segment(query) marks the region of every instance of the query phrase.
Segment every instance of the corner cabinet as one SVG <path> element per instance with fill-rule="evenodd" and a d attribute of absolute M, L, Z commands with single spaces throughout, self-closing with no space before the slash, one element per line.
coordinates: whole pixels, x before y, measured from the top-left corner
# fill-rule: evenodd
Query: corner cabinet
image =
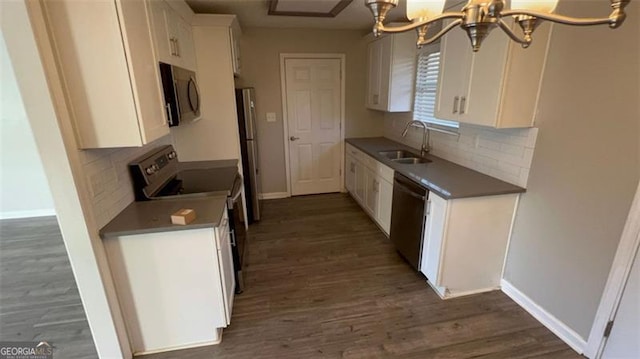
<path fill-rule="evenodd" d="M 441 39 L 441 65 L 439 77 L 435 113 L 437 118 L 496 128 L 513 128 L 533 126 L 536 114 L 544 67 L 546 60 L 552 24 L 544 23 L 536 31 L 533 42 L 528 49 L 524 49 L 518 44 L 512 41 L 499 29 L 494 29 L 483 43 L 479 52 L 473 54 L 467 34 L 460 29 L 454 29 Z M 517 25 L 510 19 L 506 19 L 514 29 Z"/>
<path fill-rule="evenodd" d="M 428 282 L 441 298 L 445 299 L 499 289 L 510 231 L 519 195 L 513 194 L 445 200 L 430 191 L 425 207 L 425 227 L 420 270 L 427 278 Z"/>
<path fill-rule="evenodd" d="M 153 36 L 156 47 L 156 53 L 158 61 L 195 71 L 196 69 L 196 60 L 195 49 L 191 25 L 186 21 L 167 3 L 161 0 L 148 1 L 148 5 L 151 9 L 152 17 Z"/>
<path fill-rule="evenodd" d="M 125 235 L 103 239 L 112 277 L 134 355 L 214 344 L 221 342 L 221 330 L 230 324 L 235 292 L 235 280 L 228 219 L 226 212 L 218 227 Z"/>
<path fill-rule="evenodd" d="M 43 2 L 48 24 L 48 31 L 56 50 L 56 61 L 60 71 L 67 102 L 80 148 L 138 147 L 169 134 L 154 47 L 150 31 L 150 10 L 146 2 L 134 0 L 94 1 L 61 0 Z"/>
<path fill-rule="evenodd" d="M 384 36 L 369 43 L 367 48 L 368 60 L 366 108 L 388 112 L 407 112 L 412 111 L 415 76 L 416 46 L 416 35 L 412 32 Z"/>
<path fill-rule="evenodd" d="M 346 165 L 345 186 L 347 190 L 366 212 L 384 232 L 388 237 L 390 229 L 393 188 L 393 179 L 394 171 L 390 168 L 374 159 L 347 143 L 346 148 Z"/>

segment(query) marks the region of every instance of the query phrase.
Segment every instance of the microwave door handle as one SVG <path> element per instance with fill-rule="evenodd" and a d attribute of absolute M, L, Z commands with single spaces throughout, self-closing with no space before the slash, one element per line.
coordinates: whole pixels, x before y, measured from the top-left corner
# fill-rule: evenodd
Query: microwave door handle
<path fill-rule="evenodd" d="M 176 112 L 177 110 L 179 115 L 180 114 L 180 110 L 181 106 L 180 103 L 179 92 L 178 94 L 179 89 L 177 81 L 174 80 L 174 95 L 176 107 Z"/>
<path fill-rule="evenodd" d="M 168 116 L 168 123 L 170 126 L 174 125 L 172 110 L 171 105 L 170 103 L 166 103 L 165 107 L 166 107 L 167 112 Z"/>

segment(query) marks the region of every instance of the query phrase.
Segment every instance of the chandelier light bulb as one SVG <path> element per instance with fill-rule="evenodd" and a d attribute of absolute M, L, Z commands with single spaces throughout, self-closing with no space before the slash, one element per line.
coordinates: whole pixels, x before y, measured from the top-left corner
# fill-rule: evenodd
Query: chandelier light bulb
<path fill-rule="evenodd" d="M 527 10 L 543 12 L 548 13 L 552 13 L 555 9 L 557 5 L 558 0 L 511 0 L 511 9 L 518 10 Z"/>
<path fill-rule="evenodd" d="M 407 18 L 410 20 L 419 19 L 426 20 L 434 17 L 441 14 L 443 11 L 445 0 L 407 0 Z"/>

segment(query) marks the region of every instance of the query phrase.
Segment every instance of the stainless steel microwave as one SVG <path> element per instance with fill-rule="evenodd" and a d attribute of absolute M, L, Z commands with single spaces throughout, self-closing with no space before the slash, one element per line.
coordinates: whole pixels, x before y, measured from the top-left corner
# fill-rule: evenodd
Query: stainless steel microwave
<path fill-rule="evenodd" d="M 160 73 L 162 81 L 165 106 L 168 118 L 169 126 L 175 126 L 191 122 L 200 118 L 200 97 L 195 72 L 175 66 L 160 62 Z"/>

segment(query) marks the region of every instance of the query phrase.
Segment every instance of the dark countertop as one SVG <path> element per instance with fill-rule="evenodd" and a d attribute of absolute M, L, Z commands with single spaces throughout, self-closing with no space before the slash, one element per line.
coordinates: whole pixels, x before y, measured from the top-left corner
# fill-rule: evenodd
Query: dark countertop
<path fill-rule="evenodd" d="M 100 231 L 100 236 L 105 239 L 110 237 L 160 232 L 186 230 L 204 228 L 211 228 L 219 226 L 225 209 L 227 196 L 207 197 L 177 199 L 157 200 L 138 202 L 134 202 L 126 208 L 104 227 Z M 196 220 L 186 225 L 172 225 L 170 215 L 181 209 L 194 209 L 196 213 Z"/>
<path fill-rule="evenodd" d="M 398 172 L 412 179 L 431 191 L 446 199 L 465 198 L 526 192 L 525 189 L 486 175 L 432 155 L 424 156 L 432 162 L 421 164 L 400 164 L 378 154 L 380 151 L 403 150 L 414 153 L 420 158 L 418 150 L 383 137 L 374 138 L 352 138 L 345 141 Z"/>

